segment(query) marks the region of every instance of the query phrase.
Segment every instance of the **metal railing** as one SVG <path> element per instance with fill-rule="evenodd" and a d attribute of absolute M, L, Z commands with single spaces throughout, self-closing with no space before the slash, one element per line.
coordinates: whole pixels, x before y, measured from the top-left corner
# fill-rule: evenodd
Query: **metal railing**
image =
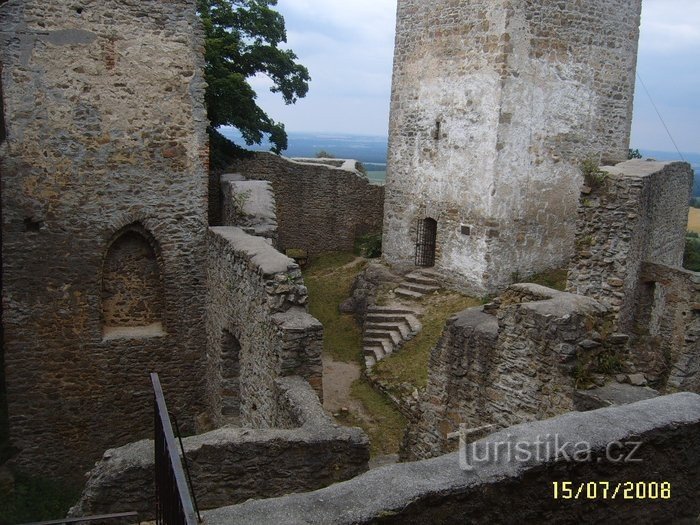
<path fill-rule="evenodd" d="M 133 511 L 134 512 L 128 512 L 108 514 L 71 518 L 67 518 L 37 522 L 26 523 L 22 525 L 55 525 L 68 524 L 87 523 L 95 521 L 100 521 L 117 520 L 131 518 L 137 518 L 134 520 L 129 521 L 129 523 L 139 522 L 137 512 Z"/>
<path fill-rule="evenodd" d="M 151 373 L 151 380 L 154 388 L 155 442 L 155 475 L 156 497 L 156 524 L 161 525 L 196 525 L 195 512 L 183 469 L 161 386 L 157 373 Z"/>

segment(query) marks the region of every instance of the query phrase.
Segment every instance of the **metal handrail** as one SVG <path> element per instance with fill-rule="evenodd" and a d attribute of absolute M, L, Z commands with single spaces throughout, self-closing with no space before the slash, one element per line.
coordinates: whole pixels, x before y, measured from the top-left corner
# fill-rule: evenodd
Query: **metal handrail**
<path fill-rule="evenodd" d="M 82 517 L 68 518 L 53 520 L 27 523 L 21 525 L 55 525 L 77 523 L 87 522 L 110 519 L 128 518 L 133 517 L 138 518 L 138 512 L 133 511 L 131 512 L 115 513 Z"/>
<path fill-rule="evenodd" d="M 156 522 L 160 525 L 197 525 L 193 506 L 183 469 L 159 378 L 157 373 L 150 373 L 151 379 L 154 388 L 155 450 L 156 515 Z"/>

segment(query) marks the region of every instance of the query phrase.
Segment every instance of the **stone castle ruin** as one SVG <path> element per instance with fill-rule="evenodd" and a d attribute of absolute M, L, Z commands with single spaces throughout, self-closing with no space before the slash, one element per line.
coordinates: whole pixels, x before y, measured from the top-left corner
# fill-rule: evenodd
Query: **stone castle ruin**
<path fill-rule="evenodd" d="M 193 0 L 92 1 L 8 0 L 0 4 L 0 52 L 3 346 L 14 465 L 76 483 L 95 464 L 72 516 L 153 508 L 152 394 L 147 372 L 158 371 L 172 412 L 180 424 L 195 486 L 203 487 L 207 523 L 400 523 L 504 521 L 518 513 L 526 522 L 554 515 L 561 523 L 624 516 L 661 521 L 698 515 L 700 424 L 700 277 L 680 268 L 691 174 L 687 164 L 632 161 L 610 167 L 590 185 L 579 173 L 580 160 L 594 158 L 611 165 L 627 157 L 641 1 L 541 2 L 399 1 L 387 187 L 371 186 L 352 161 L 284 158 L 262 153 L 241 156 L 223 174 L 209 169 L 204 99 L 202 35 Z M 402 271 L 432 265 L 444 286 L 481 293 L 500 292 L 489 304 L 455 314 L 430 358 L 428 385 L 412 410 L 402 453 L 411 462 L 368 471 L 369 441 L 360 429 L 340 426 L 323 411 L 322 324 L 307 312 L 308 294 L 299 265 L 285 253 L 351 250 L 357 237 L 384 229 L 384 260 Z M 478 446 L 547 434 L 592 443 L 593 463 L 562 463 L 547 455 L 525 464 L 502 463 L 466 472 L 455 452 L 460 424 L 489 428 Z M 644 478 L 650 464 L 675 490 L 672 501 L 618 502 L 575 501 L 564 509 L 547 491 L 551 479 L 619 481 Z M 642 464 L 610 465 L 604 458 L 606 442 L 643 439 Z M 567 292 L 513 281 L 532 272 L 569 263 Z M 657 390 L 612 381 L 595 367 L 613 360 L 624 380 L 640 377 Z M 599 389 L 583 390 L 582 380 L 604 377 Z M 609 389 L 626 393 L 622 402 Z"/>
<path fill-rule="evenodd" d="M 606 163 L 626 160 L 629 143 L 641 0 L 569 2 L 437 1 L 408 0 L 399 2 L 392 94 L 384 226 L 384 255 L 389 263 L 402 267 L 433 266 L 456 287 L 481 295 L 498 291 L 515 280 L 566 263 L 573 249 L 576 212 L 581 181 L 579 162 L 591 156 Z"/>

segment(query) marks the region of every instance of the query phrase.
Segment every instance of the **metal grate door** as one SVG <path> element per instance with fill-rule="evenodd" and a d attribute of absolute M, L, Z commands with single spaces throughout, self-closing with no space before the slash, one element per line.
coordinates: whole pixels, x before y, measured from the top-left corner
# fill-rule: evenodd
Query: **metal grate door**
<path fill-rule="evenodd" d="M 431 218 L 427 218 L 418 221 L 417 230 L 417 236 L 415 252 L 415 262 L 416 266 L 425 267 L 432 267 L 435 263 L 437 225 L 437 221 Z"/>

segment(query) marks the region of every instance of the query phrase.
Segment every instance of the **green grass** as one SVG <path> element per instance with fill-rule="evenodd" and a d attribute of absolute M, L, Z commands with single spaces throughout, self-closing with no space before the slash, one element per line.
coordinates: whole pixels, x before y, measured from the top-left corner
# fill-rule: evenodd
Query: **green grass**
<path fill-rule="evenodd" d="M 324 325 L 324 352 L 331 356 L 334 360 L 361 363 L 362 333 L 354 318 L 351 314 L 341 314 L 338 309 L 339 304 L 349 297 L 354 278 L 364 266 L 365 263 L 343 267 L 356 259 L 352 253 L 327 253 L 313 258 L 303 273 L 310 299 L 309 308 L 310 313 Z"/>
<path fill-rule="evenodd" d="M 527 279 L 526 282 L 534 283 L 561 291 L 565 291 L 567 279 L 567 269 L 552 269 L 532 276 Z"/>
<path fill-rule="evenodd" d="M 700 237 L 698 233 L 689 231 L 686 236 L 686 241 L 683 264 L 683 267 L 692 271 L 700 271 Z"/>
<path fill-rule="evenodd" d="M 81 490 L 67 484 L 42 478 L 33 477 L 20 473 L 16 473 L 14 493 L 8 497 L 4 495 L 0 495 L 0 524 L 5 525 L 64 518 L 67 513 L 68 509 L 76 502 Z"/>
<path fill-rule="evenodd" d="M 370 421 L 366 421 L 360 418 L 352 416 L 352 424 L 361 427 L 367 434 L 370 440 L 372 456 L 377 456 L 397 453 L 408 421 L 402 415 L 385 396 L 373 389 L 371 385 L 364 379 L 359 379 L 352 384 L 351 393 L 353 397 L 361 402 L 369 416 Z"/>
<path fill-rule="evenodd" d="M 397 393 L 404 389 L 400 387 L 404 383 L 408 383 L 414 388 L 422 389 L 427 385 L 428 373 L 428 364 L 431 350 L 438 342 L 448 318 L 454 314 L 467 308 L 480 305 L 481 300 L 450 292 L 442 292 L 424 299 L 425 311 L 421 322 L 424 328 L 417 336 L 405 343 L 399 351 L 379 362 L 373 369 L 373 373 L 386 382 L 396 386 Z"/>

